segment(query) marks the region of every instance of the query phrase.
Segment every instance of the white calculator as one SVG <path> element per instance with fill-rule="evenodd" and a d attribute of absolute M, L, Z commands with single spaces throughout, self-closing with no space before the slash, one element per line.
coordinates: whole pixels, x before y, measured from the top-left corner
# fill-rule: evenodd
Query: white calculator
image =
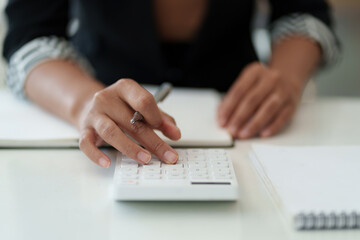
<path fill-rule="evenodd" d="M 236 201 L 239 197 L 239 192 L 238 185 L 233 166 L 229 153 L 224 149 L 176 149 L 179 155 L 179 159 L 177 163 L 173 165 L 162 163 L 159 159 L 154 156 L 148 165 L 142 165 L 130 158 L 118 152 L 116 163 L 114 178 L 114 184 L 113 195 L 116 200 L 129 201 Z"/>

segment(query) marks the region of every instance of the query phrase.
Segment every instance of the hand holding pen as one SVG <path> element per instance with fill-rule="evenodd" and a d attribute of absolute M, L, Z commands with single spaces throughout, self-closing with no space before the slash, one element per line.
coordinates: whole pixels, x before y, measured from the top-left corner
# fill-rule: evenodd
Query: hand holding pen
<path fill-rule="evenodd" d="M 181 135 L 180 131 L 177 127 L 173 118 L 160 110 L 157 105 L 158 102 L 165 98 L 171 89 L 171 85 L 165 83 L 154 96 L 133 80 L 129 79 L 121 79 L 114 84 L 96 93 L 90 103 L 87 111 L 83 114 L 80 129 L 81 129 L 80 146 L 81 150 L 93 161 L 103 167 L 108 167 L 111 159 L 96 147 L 103 142 L 108 143 L 124 154 L 142 164 L 147 164 L 151 159 L 151 152 L 161 160 L 166 163 L 176 163 L 178 157 L 177 152 L 162 140 L 154 131 L 154 129 L 160 130 L 164 135 L 173 140 L 178 140 Z M 131 139 L 135 140 L 142 146 L 140 146 Z"/>
<path fill-rule="evenodd" d="M 164 83 L 163 83 L 154 95 L 154 100 L 155 98 L 156 103 L 159 103 L 165 99 L 168 95 L 172 89 L 172 85 L 170 83 L 166 82 Z M 136 111 L 133 116 L 133 117 L 130 121 L 131 124 L 135 124 L 138 120 L 139 121 L 143 120 L 143 117 L 140 112 Z"/>

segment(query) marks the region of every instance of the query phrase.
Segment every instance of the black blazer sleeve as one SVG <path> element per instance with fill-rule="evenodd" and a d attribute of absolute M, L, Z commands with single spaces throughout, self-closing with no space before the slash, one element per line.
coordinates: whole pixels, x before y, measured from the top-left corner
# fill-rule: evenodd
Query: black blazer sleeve
<path fill-rule="evenodd" d="M 309 14 L 315 17 L 320 20 L 324 23 L 330 28 L 332 24 L 330 14 L 330 10 L 329 6 L 325 0 L 269 0 L 272 9 L 271 14 L 271 22 L 273 22 L 284 16 L 289 15 L 295 13 L 302 13 Z"/>
<path fill-rule="evenodd" d="M 38 37 L 45 36 L 55 36 L 67 38 L 67 34 L 66 34 L 69 16 L 69 0 L 8 0 L 8 3 L 5 9 L 5 13 L 8 21 L 8 28 L 4 44 L 3 54 L 8 62 L 14 52 L 15 52 L 25 44 L 30 41 Z"/>

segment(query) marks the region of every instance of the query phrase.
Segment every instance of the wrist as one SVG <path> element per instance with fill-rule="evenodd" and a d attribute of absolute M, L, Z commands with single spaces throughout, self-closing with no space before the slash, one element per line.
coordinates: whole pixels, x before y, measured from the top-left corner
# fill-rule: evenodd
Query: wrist
<path fill-rule="evenodd" d="M 284 40 L 273 46 L 273 51 L 269 67 L 278 71 L 282 74 L 282 76 L 298 88 L 302 89 L 305 85 L 313 73 L 317 68 L 321 59 L 322 54 L 319 45 L 315 42 L 308 39 L 304 37 L 299 36 L 295 36 Z"/>
<path fill-rule="evenodd" d="M 87 115 L 90 104 L 90 100 L 86 100 L 84 101 L 80 101 L 75 104 L 72 107 L 70 111 L 70 120 L 73 125 L 78 129 L 80 130 L 81 128 L 82 122 L 85 116 Z"/>
<path fill-rule="evenodd" d="M 71 123 L 78 129 L 80 129 L 82 124 L 83 120 L 88 113 L 94 96 L 97 92 L 105 88 L 101 83 L 94 81 L 89 88 L 87 88 L 82 92 L 79 93 L 77 97 L 73 102 L 71 105 L 69 114 Z"/>
<path fill-rule="evenodd" d="M 272 69 L 278 72 L 279 72 L 280 77 L 287 83 L 291 85 L 292 88 L 298 92 L 301 92 L 307 83 L 310 77 L 311 76 L 306 76 L 289 71 L 285 69 L 280 68 L 270 67 Z"/>

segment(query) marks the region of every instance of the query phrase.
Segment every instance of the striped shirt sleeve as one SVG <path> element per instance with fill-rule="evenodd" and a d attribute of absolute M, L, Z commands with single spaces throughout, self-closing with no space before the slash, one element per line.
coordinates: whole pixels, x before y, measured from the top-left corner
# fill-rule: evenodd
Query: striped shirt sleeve
<path fill-rule="evenodd" d="M 300 35 L 308 38 L 318 43 L 321 48 L 323 53 L 322 66 L 326 66 L 334 64 L 338 59 L 340 55 L 340 48 L 339 44 L 335 35 L 326 24 L 309 14 L 303 14 L 295 13 L 281 18 L 275 22 L 271 27 L 271 37 L 273 45 L 278 43 L 287 38 L 296 35 Z"/>
<path fill-rule="evenodd" d="M 78 53 L 72 45 L 67 41 L 65 39 L 54 36 L 44 37 L 37 38 L 29 42 L 16 51 L 10 58 L 7 69 L 6 81 L 7 85 L 17 97 L 26 99 L 25 90 L 24 92 L 25 81 L 29 72 L 40 63 L 52 59 L 62 59 L 71 61 L 76 63 L 85 71 L 93 75 L 93 69 L 88 61 Z"/>

